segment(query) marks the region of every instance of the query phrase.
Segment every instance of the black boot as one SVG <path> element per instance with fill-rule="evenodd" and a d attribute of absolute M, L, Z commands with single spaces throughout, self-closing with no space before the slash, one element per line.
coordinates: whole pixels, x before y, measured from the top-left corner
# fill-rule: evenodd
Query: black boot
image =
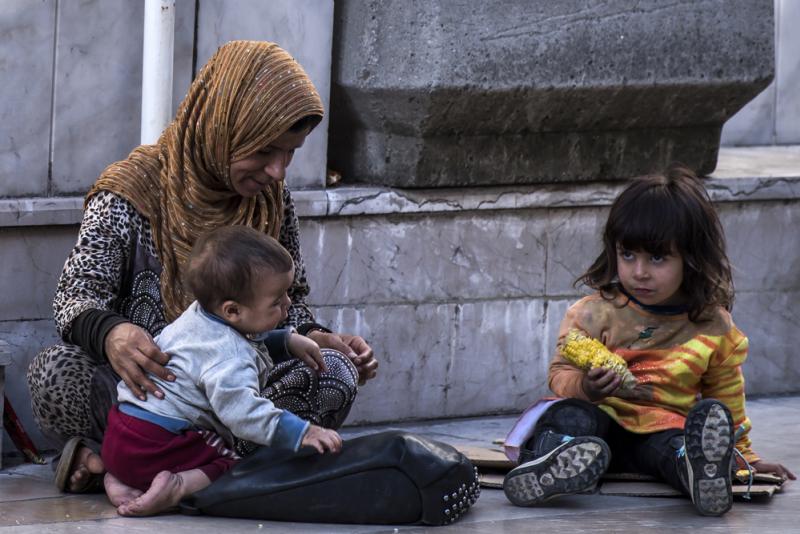
<path fill-rule="evenodd" d="M 570 437 L 547 430 L 535 438 L 532 451 L 537 457 L 518 466 L 508 473 L 504 480 L 503 489 L 508 499 L 517 506 L 533 506 L 559 496 L 584 492 L 593 489 L 609 465 L 611 457 L 608 445 L 601 438 L 590 436 Z"/>
<path fill-rule="evenodd" d="M 572 436 L 598 436 L 598 422 L 594 412 L 597 408 L 589 402 L 577 399 L 562 399 L 547 408 L 537 421 L 532 433 L 533 437 L 524 444 L 520 451 L 519 460 L 520 464 L 528 462 L 541 456 L 561 444 L 560 438 L 556 438 L 556 443 L 542 442 L 539 438 L 549 430 L 554 434 Z M 539 439 L 538 450 L 536 443 Z"/>
<path fill-rule="evenodd" d="M 685 449 L 679 453 L 679 473 L 686 486 L 696 508 L 701 515 L 712 516 L 721 516 L 732 507 L 731 471 L 734 442 L 732 418 L 727 407 L 719 401 L 712 399 L 704 399 L 696 404 L 688 414 L 684 428 Z"/>

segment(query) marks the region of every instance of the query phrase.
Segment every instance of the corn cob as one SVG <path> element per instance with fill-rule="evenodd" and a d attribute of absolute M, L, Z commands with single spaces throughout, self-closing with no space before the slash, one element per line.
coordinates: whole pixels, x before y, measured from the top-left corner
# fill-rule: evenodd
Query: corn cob
<path fill-rule="evenodd" d="M 569 331 L 560 349 L 561 355 L 571 363 L 579 368 L 587 370 L 598 367 L 604 367 L 612 370 L 622 378 L 621 389 L 630 390 L 636 386 L 637 380 L 628 369 L 626 361 L 618 355 L 611 352 L 598 340 L 584 335 L 575 329 Z"/>

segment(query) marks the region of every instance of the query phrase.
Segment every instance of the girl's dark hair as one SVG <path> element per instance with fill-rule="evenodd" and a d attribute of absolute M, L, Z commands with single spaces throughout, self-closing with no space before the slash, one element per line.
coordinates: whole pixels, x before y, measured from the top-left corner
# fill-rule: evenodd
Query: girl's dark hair
<path fill-rule="evenodd" d="M 252 228 L 243 226 L 225 226 L 202 235 L 195 243 L 188 261 L 186 276 L 187 285 L 196 299 L 204 309 L 211 310 L 227 300 L 233 300 L 245 305 L 251 304 L 254 298 L 254 283 L 257 278 L 271 274 L 289 272 L 293 266 L 293 261 L 289 253 L 273 238 Z"/>
<path fill-rule="evenodd" d="M 618 283 L 616 258 L 618 244 L 628 251 L 643 251 L 656 255 L 667 255 L 673 244 L 683 259 L 683 280 L 681 288 L 687 299 L 688 316 L 691 321 L 697 321 L 704 310 L 716 305 L 731 309 L 733 303 L 734 291 L 730 264 L 726 252 L 724 233 L 717 214 L 705 189 L 693 171 L 675 163 L 664 174 L 643 177 L 633 182 L 613 201 L 603 235 L 603 251 L 585 273 L 576 280 L 608 296 L 616 293 Z"/>

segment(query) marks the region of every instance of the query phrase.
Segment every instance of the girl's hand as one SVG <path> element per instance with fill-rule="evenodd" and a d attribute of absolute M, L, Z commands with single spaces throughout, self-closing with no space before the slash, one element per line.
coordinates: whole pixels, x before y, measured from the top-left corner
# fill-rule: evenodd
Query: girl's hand
<path fill-rule="evenodd" d="M 323 372 L 327 372 L 327 367 L 321 354 L 319 345 L 311 339 L 296 333 L 292 333 L 287 341 L 287 347 L 292 356 L 302 361 L 307 365 L 318 373 Z"/>
<path fill-rule="evenodd" d="M 582 383 L 583 390 L 589 399 L 593 402 L 601 400 L 613 394 L 621 384 L 622 380 L 620 376 L 610 369 L 599 367 L 588 370 L 584 375 Z"/>
<path fill-rule="evenodd" d="M 148 391 L 161 400 L 165 395 L 147 376 L 148 372 L 165 380 L 174 381 L 176 377 L 164 367 L 169 360 L 169 356 L 159 349 L 148 332 L 142 328 L 131 323 L 120 323 L 112 328 L 108 333 L 104 341 L 104 347 L 107 358 L 112 367 L 132 392 L 141 400 L 146 400 L 146 395 Z"/>
<path fill-rule="evenodd" d="M 327 451 L 334 453 L 338 453 L 342 447 L 342 439 L 336 431 L 328 429 L 311 424 L 308 429 L 301 442 L 301 446 L 310 446 L 317 450 L 321 455 Z"/>
<path fill-rule="evenodd" d="M 796 476 L 789 469 L 778 463 L 771 463 L 761 460 L 750 464 L 752 468 L 754 468 L 756 472 L 765 473 L 771 473 L 786 479 L 796 480 Z"/>
<path fill-rule="evenodd" d="M 320 347 L 333 349 L 341 352 L 345 355 L 352 361 L 356 368 L 359 376 L 359 385 L 364 385 L 366 381 L 375 377 L 377 373 L 378 363 L 374 356 L 372 349 L 362 337 L 345 334 L 328 333 L 317 330 L 309 333 L 308 336 L 318 343 Z"/>

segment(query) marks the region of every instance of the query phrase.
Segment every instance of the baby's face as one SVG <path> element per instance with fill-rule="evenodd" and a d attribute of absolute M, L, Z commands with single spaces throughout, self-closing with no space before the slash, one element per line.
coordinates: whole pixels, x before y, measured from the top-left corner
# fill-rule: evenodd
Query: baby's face
<path fill-rule="evenodd" d="M 277 273 L 271 272 L 260 275 L 253 287 L 255 296 L 250 305 L 240 305 L 240 319 L 236 327 L 242 334 L 257 334 L 274 329 L 286 319 L 291 301 L 287 294 L 294 277 L 294 268 L 284 273 Z"/>

